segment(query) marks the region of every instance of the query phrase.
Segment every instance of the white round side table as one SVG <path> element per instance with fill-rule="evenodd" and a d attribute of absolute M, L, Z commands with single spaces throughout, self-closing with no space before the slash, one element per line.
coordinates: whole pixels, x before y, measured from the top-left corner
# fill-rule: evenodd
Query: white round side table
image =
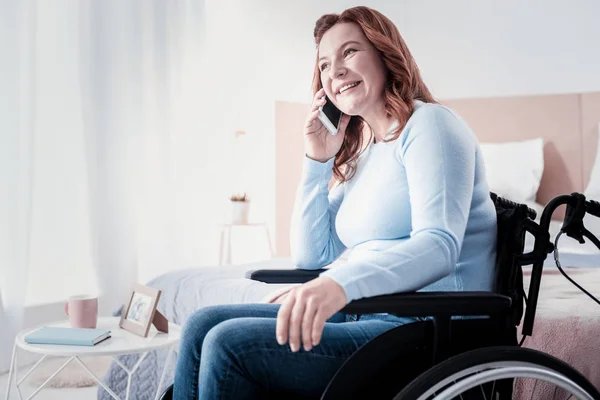
<path fill-rule="evenodd" d="M 120 317 L 102 317 L 98 319 L 97 328 L 111 330 L 111 337 L 93 346 L 75 346 L 65 345 L 31 344 L 25 342 L 25 336 L 43 326 L 64 327 L 70 327 L 67 320 L 61 321 L 23 330 L 16 336 L 7 385 L 6 400 L 9 399 L 11 387 L 15 386 L 20 399 L 24 399 L 19 387 L 23 382 L 42 362 L 48 356 L 59 356 L 68 358 L 57 371 L 53 374 L 32 393 L 27 399 L 31 399 L 35 396 L 62 370 L 73 360 L 79 363 L 92 377 L 105 390 L 115 399 L 122 400 L 95 375 L 83 362 L 79 357 L 88 356 L 112 356 L 115 361 L 128 375 L 126 394 L 126 400 L 130 399 L 130 388 L 132 376 L 149 352 L 160 349 L 168 348 L 169 350 L 158 386 L 155 399 L 159 398 L 167 367 L 172 354 L 177 348 L 181 335 L 181 326 L 169 322 L 169 333 L 158 332 L 152 326 L 147 338 L 136 335 L 119 327 Z M 44 355 L 41 359 L 17 382 L 17 348 Z M 121 363 L 116 356 L 136 353 L 143 353 L 131 370 Z"/>

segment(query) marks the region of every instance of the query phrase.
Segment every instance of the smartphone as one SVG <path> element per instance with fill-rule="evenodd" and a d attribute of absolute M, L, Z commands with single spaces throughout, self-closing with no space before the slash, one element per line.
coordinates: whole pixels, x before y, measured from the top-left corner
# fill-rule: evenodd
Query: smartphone
<path fill-rule="evenodd" d="M 342 113 L 326 96 L 326 102 L 324 106 L 319 107 L 320 112 L 318 118 L 333 136 L 337 135 L 341 121 Z"/>

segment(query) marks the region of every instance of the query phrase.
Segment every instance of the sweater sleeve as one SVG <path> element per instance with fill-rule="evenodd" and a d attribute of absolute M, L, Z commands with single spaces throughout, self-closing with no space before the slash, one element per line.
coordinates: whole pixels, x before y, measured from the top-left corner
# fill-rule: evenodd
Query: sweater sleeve
<path fill-rule="evenodd" d="M 428 105 L 417 111 L 413 124 L 406 128 L 398 140 L 397 157 L 405 168 L 411 207 L 411 234 L 386 250 L 371 253 L 359 260 L 349 261 L 347 265 L 330 269 L 323 274 L 333 279 L 344 288 L 348 301 L 379 295 L 418 290 L 450 274 L 457 263 L 462 245 L 473 194 L 476 156 L 476 140 L 466 125 L 447 109 L 437 105 Z"/>
<path fill-rule="evenodd" d="M 343 199 L 344 191 L 343 185 L 336 185 L 330 192 L 328 188 L 333 172 L 334 157 L 324 163 L 310 159 L 305 154 L 303 162 L 303 170 L 301 179 L 297 190 L 291 224 L 290 240 L 292 260 L 297 267 L 303 269 L 319 269 L 335 261 L 343 252 L 346 248 L 337 235 L 335 227 L 335 219 Z"/>

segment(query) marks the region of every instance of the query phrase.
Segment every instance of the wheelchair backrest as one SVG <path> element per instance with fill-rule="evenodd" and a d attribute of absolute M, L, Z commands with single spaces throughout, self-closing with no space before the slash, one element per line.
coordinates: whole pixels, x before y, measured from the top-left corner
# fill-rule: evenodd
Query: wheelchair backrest
<path fill-rule="evenodd" d="M 508 296 L 512 299 L 511 323 L 516 326 L 520 323 L 524 310 L 524 293 L 522 266 L 521 258 L 524 252 L 526 228 L 526 223 L 535 223 L 536 212 L 523 204 L 519 204 L 503 198 L 491 191 L 490 195 L 495 205 L 497 216 L 497 254 L 494 274 L 495 292 Z"/>

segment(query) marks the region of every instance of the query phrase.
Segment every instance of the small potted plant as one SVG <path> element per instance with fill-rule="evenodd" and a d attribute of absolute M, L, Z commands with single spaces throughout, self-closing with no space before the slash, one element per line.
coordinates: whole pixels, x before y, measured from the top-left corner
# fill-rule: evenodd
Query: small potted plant
<path fill-rule="evenodd" d="M 232 213 L 232 224 L 247 224 L 248 220 L 250 200 L 246 193 L 237 193 L 230 196 L 231 207 Z"/>

